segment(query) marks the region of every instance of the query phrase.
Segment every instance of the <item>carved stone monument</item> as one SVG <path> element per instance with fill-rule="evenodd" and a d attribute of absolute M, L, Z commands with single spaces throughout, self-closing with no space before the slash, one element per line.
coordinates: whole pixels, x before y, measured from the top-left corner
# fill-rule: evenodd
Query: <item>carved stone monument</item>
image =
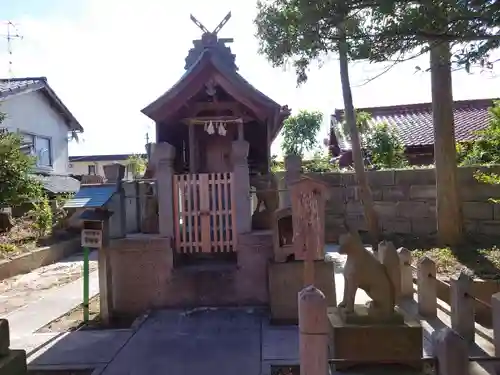
<path fill-rule="evenodd" d="M 384 242 L 379 244 L 384 248 L 378 259 L 364 247 L 360 238 L 357 234 L 345 234 L 340 237 L 340 248 L 339 253 L 348 255 L 344 270 L 344 294 L 342 302 L 337 307 L 329 310 L 329 318 L 332 328 L 332 335 L 331 358 L 348 360 L 340 365 L 336 365 L 337 370 L 356 365 L 356 361 L 370 362 L 398 363 L 419 366 L 422 353 L 422 328 L 419 322 L 405 316 L 396 306 L 401 281 L 398 254 L 392 243 Z M 358 289 L 363 289 L 371 299 L 366 305 L 355 305 L 355 296 Z"/>

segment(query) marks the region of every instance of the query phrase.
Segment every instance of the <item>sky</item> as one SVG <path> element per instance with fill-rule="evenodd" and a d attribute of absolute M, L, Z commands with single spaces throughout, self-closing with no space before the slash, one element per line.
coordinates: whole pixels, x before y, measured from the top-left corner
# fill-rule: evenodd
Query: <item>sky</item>
<path fill-rule="evenodd" d="M 183 75 L 184 61 L 193 40 L 201 37 L 201 31 L 188 19 L 191 12 L 211 31 L 228 12 L 232 11 L 232 17 L 218 36 L 235 38 L 231 47 L 241 74 L 258 89 L 282 105 L 287 105 L 295 112 L 302 109 L 322 111 L 324 115 L 324 122 L 318 137 L 319 142 L 328 136 L 329 118 L 336 108 L 343 108 L 338 62 L 334 55 L 320 67 L 316 65 L 310 70 L 308 82 L 297 89 L 295 72 L 271 67 L 263 56 L 258 55 L 258 43 L 253 22 L 256 12 L 256 0 L 245 0 L 237 3 L 233 0 L 187 0 L 181 1 L 161 0 L 0 0 L 0 35 L 0 77 L 9 77 L 9 61 L 12 61 L 12 77 L 45 76 L 51 86 L 83 126 L 85 131 L 78 142 L 70 142 L 70 155 L 82 155 L 144 152 L 147 134 L 154 140 L 154 123 L 139 111 L 169 89 Z M 362 107 L 430 102 L 430 73 L 417 72 L 416 65 L 424 69 L 428 66 L 428 55 L 397 66 L 379 78 L 366 82 L 384 70 L 388 64 L 351 63 L 350 72 L 355 107 Z M 500 97 L 500 80 L 495 74 L 477 72 L 471 75 L 461 71 L 453 74 L 454 100 Z M 12 56 L 8 54 L 6 21 L 13 22 L 22 38 L 16 38 L 11 41 Z M 272 154 L 279 154 L 279 137 L 272 146 Z"/>

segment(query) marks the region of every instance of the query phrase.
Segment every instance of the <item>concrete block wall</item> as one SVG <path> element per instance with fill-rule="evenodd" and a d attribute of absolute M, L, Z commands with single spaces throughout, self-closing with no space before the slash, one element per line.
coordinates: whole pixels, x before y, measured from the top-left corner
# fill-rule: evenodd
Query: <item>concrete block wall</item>
<path fill-rule="evenodd" d="M 412 235 L 423 238 L 434 235 L 436 231 L 435 209 L 436 209 L 435 169 L 410 169 L 404 170 L 370 171 L 368 176 L 380 222 L 384 232 L 388 234 Z M 489 198 L 500 198 L 500 185 L 491 185 L 478 182 L 474 177 L 474 173 L 480 170 L 500 174 L 500 166 L 491 168 L 467 167 L 461 167 L 458 172 L 466 231 L 472 234 L 479 234 L 489 236 L 500 236 L 500 205 L 490 203 Z M 308 173 L 307 176 L 320 179 L 329 184 L 331 196 L 326 208 L 326 242 L 335 242 L 342 231 L 345 216 L 348 225 L 359 230 L 367 230 L 354 173 Z"/>

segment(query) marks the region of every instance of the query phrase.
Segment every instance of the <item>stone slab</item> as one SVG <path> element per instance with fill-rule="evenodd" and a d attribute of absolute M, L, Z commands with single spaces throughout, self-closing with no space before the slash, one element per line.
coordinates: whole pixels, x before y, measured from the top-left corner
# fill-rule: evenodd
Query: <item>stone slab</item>
<path fill-rule="evenodd" d="M 136 333 L 102 373 L 104 375 L 142 374 L 157 375 L 216 374 L 221 375 L 255 375 L 260 373 L 261 355 L 261 325 L 262 317 L 260 313 L 242 309 L 207 309 L 200 311 L 189 313 L 181 311 L 157 311 L 151 314 Z"/>
<path fill-rule="evenodd" d="M 0 375 L 25 375 L 27 372 L 26 351 L 22 350 L 11 350 L 8 356 L 0 358 Z"/>
<path fill-rule="evenodd" d="M 77 331 L 68 333 L 58 340 L 45 346 L 30 357 L 30 366 L 49 365 L 93 365 L 109 363 L 129 340 L 136 331 L 128 330 L 100 330 L 98 331 Z"/>
<path fill-rule="evenodd" d="M 423 350 L 423 331 L 419 321 L 411 319 L 406 319 L 404 325 L 397 324 L 391 325 L 362 325 L 346 324 L 337 309 L 329 309 L 328 315 L 331 326 L 331 338 L 330 357 L 336 359 L 348 360 L 348 362 L 341 364 L 335 366 L 337 370 L 344 369 L 356 364 L 356 360 L 371 361 L 377 363 L 382 361 L 386 363 L 405 364 L 409 364 L 413 365 L 420 362 Z"/>
<path fill-rule="evenodd" d="M 298 324 L 298 292 L 304 288 L 303 280 L 304 266 L 304 262 L 300 261 L 294 261 L 285 263 L 271 263 L 269 266 L 269 286 L 271 318 L 274 323 L 285 324 Z M 337 302 L 335 282 L 336 278 L 334 274 L 335 266 L 333 261 L 315 261 L 315 285 L 326 295 L 328 306 L 336 306 Z"/>
<path fill-rule="evenodd" d="M 345 313 L 344 309 L 331 309 L 333 314 L 338 313 L 344 324 L 349 325 L 403 325 L 405 321 L 404 315 L 396 308 L 395 309 L 394 314 L 388 317 L 379 317 L 370 315 L 368 309 L 366 305 L 355 305 L 354 312 L 350 313 Z"/>
<path fill-rule="evenodd" d="M 262 359 L 271 361 L 274 360 L 289 360 L 298 361 L 299 355 L 299 333 L 298 326 L 273 326 L 265 322 L 262 328 Z"/>
<path fill-rule="evenodd" d="M 22 349 L 26 351 L 29 363 L 31 355 L 37 351 L 40 350 L 47 345 L 50 345 L 67 334 L 67 332 L 57 332 L 53 333 L 44 333 L 28 335 L 22 337 L 18 337 L 12 340 L 11 348 L 16 349 Z"/>

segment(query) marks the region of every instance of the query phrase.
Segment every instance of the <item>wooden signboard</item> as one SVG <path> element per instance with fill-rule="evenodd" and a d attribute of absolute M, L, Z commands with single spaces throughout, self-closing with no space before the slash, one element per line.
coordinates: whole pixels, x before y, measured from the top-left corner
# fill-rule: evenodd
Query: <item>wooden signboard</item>
<path fill-rule="evenodd" d="M 305 260 L 305 270 L 304 280 L 306 285 L 313 285 L 314 281 L 314 261 L 324 259 L 324 231 L 325 203 L 328 197 L 328 189 L 327 185 L 320 181 L 314 180 L 306 177 L 294 183 L 290 187 L 290 192 L 292 209 L 293 227 L 294 234 L 293 239 L 294 252 L 296 260 Z"/>
<path fill-rule="evenodd" d="M 81 233 L 81 243 L 82 247 L 95 248 L 101 248 L 102 246 L 102 230 L 88 229 L 83 229 Z"/>

